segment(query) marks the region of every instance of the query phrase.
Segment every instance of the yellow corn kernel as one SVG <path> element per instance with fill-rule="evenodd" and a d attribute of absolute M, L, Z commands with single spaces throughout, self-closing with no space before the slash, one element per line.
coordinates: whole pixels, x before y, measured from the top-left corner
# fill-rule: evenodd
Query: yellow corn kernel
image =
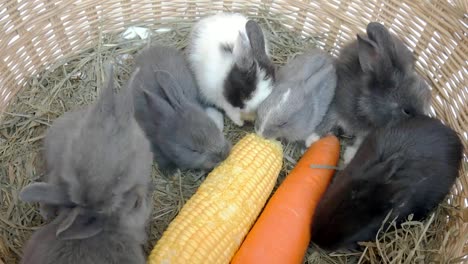
<path fill-rule="evenodd" d="M 182 263 L 199 264 L 224 263 L 228 264 L 239 247 L 264 206 L 272 191 L 282 166 L 283 154 L 282 146 L 279 142 L 264 139 L 254 134 L 248 134 L 233 147 L 229 157 L 210 173 L 194 195 L 187 202 L 177 216 L 171 223 L 153 249 L 148 259 L 148 264 L 171 264 Z"/>

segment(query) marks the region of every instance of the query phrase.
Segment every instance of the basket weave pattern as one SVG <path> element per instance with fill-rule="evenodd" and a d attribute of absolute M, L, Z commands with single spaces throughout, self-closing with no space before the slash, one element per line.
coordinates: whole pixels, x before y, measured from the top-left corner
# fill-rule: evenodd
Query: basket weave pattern
<path fill-rule="evenodd" d="M 321 47 L 335 56 L 344 43 L 355 38 L 356 32 L 362 32 L 369 21 L 381 21 L 401 38 L 415 54 L 417 71 L 425 77 L 432 89 L 433 114 L 458 131 L 463 140 L 464 147 L 468 149 L 468 71 L 467 67 L 468 41 L 467 32 L 468 0 L 428 0 L 418 1 L 408 0 L 366 1 L 362 0 L 298 1 L 277 0 L 229 1 L 216 0 L 208 1 L 186 0 L 182 1 L 120 0 L 0 0 L 0 118 L 10 99 L 27 84 L 29 77 L 41 71 L 66 56 L 74 55 L 84 48 L 96 43 L 100 33 L 119 32 L 130 26 L 137 25 L 153 28 L 164 26 L 165 22 L 175 17 L 191 21 L 207 14 L 219 11 L 241 11 L 255 15 L 259 8 L 266 8 L 272 13 L 283 13 L 293 21 L 288 27 L 304 35 L 321 34 Z M 465 159 L 461 176 L 450 197 L 452 205 L 463 207 L 460 215 L 451 221 L 451 225 L 457 225 L 461 232 L 450 235 L 446 245 L 447 252 L 454 257 L 468 254 L 468 190 L 467 159 L 465 150 Z"/>

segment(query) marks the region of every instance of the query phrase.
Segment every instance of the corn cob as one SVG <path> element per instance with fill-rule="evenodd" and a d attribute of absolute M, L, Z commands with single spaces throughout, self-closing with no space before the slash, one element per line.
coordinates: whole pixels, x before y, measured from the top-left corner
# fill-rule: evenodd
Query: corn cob
<path fill-rule="evenodd" d="M 187 202 L 177 216 L 171 223 L 152 251 L 148 259 L 148 264 L 166 264 L 187 263 L 194 264 L 229 263 L 261 211 L 270 195 L 275 184 L 282 165 L 283 151 L 279 142 L 264 139 L 254 134 L 248 134 L 233 147 L 229 157 L 210 173 L 194 195 Z"/>

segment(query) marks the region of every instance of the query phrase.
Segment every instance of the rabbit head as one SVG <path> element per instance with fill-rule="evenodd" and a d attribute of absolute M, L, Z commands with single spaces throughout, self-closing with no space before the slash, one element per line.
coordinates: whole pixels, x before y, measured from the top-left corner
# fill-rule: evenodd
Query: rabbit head
<path fill-rule="evenodd" d="M 321 121 L 326 112 L 333 97 L 336 84 L 336 76 L 334 67 L 331 59 L 327 54 L 317 51 L 312 51 L 298 56 L 279 70 L 277 83 L 276 83 L 272 93 L 261 103 L 257 111 L 257 119 L 255 125 L 256 132 L 268 138 L 283 138 L 291 141 L 304 140 L 312 133 L 314 129 Z"/>
<path fill-rule="evenodd" d="M 59 224 L 56 233 L 57 238 L 63 240 L 86 239 L 101 233 L 105 229 L 117 230 L 123 228 L 138 240 L 143 241 L 146 237 L 143 230 L 147 223 L 149 217 L 151 204 L 150 199 L 148 195 L 151 189 L 146 186 L 138 185 L 122 193 L 110 191 L 105 188 L 100 192 L 108 192 L 108 195 L 87 195 L 91 192 L 83 188 L 74 191 L 76 196 L 78 190 L 83 195 L 77 195 L 79 202 L 73 201 L 71 196 L 67 193 L 70 188 L 65 188 L 49 183 L 42 182 L 28 185 L 20 192 L 20 200 L 27 202 L 37 202 L 44 203 L 48 205 L 54 205 L 58 207 L 57 215 L 68 210 L 67 216 Z M 109 225 L 116 220 L 115 219 L 119 220 L 118 224 Z M 110 201 L 103 200 L 108 198 Z"/>
<path fill-rule="evenodd" d="M 254 20 L 248 20 L 245 27 L 246 32 L 239 31 L 236 43 L 232 49 L 234 60 L 234 64 L 226 79 L 224 94 L 226 98 L 233 106 L 238 107 L 247 111 L 254 111 L 258 106 L 271 92 L 271 88 L 275 79 L 275 67 L 267 55 L 265 42 L 263 32 L 259 25 Z"/>
<path fill-rule="evenodd" d="M 358 40 L 343 48 L 337 61 L 338 84 L 336 100 L 341 109 L 342 115 L 354 115 L 358 122 L 371 127 L 380 127 L 389 123 L 394 123 L 413 116 L 426 113 L 430 104 L 430 91 L 424 80 L 415 72 L 413 55 L 402 41 L 392 34 L 381 24 L 373 22 L 367 25 L 367 36 L 356 35 Z"/>
<path fill-rule="evenodd" d="M 66 208 L 61 210 L 60 214 L 49 223 L 36 230 L 24 246 L 21 264 L 39 264 L 62 263 L 72 264 L 91 263 L 102 263 L 100 264 L 113 263 L 144 264 L 146 259 L 145 254 L 142 249 L 141 242 L 134 239 L 124 227 L 114 227 L 109 230 L 109 226 L 112 226 L 116 219 L 112 219 L 106 223 L 106 228 L 108 232 L 101 232 L 94 236 L 81 240 L 76 239 L 72 240 L 63 240 L 63 232 L 69 232 L 72 230 L 61 231 L 61 229 L 70 219 L 72 215 L 77 215 L 79 210 L 75 209 Z"/>
<path fill-rule="evenodd" d="M 143 89 L 143 95 L 150 111 L 154 113 L 158 118 L 153 119 L 155 126 L 160 128 L 156 135 L 150 135 L 156 137 L 154 142 L 157 142 L 158 153 L 166 159 L 171 161 L 181 168 L 195 169 L 199 168 L 206 169 L 210 169 L 226 158 L 230 151 L 231 146 L 213 120 L 208 116 L 200 105 L 185 98 L 179 85 L 169 73 L 164 71 L 155 71 L 157 81 L 164 93 L 164 98 L 156 94 Z M 162 158 L 156 154 L 154 159 Z"/>

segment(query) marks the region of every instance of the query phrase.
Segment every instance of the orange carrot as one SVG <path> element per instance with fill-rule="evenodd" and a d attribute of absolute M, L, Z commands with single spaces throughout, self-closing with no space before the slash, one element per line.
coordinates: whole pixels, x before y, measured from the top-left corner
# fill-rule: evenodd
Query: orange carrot
<path fill-rule="evenodd" d="M 305 254 L 310 241 L 311 227 L 314 212 L 317 205 L 331 180 L 334 170 L 327 168 L 311 168 L 312 165 L 336 166 L 339 159 L 339 140 L 334 136 L 327 136 L 318 140 L 307 150 L 294 168 L 270 199 L 260 216 L 232 260 L 231 264 L 289 264 L 302 263 Z"/>

